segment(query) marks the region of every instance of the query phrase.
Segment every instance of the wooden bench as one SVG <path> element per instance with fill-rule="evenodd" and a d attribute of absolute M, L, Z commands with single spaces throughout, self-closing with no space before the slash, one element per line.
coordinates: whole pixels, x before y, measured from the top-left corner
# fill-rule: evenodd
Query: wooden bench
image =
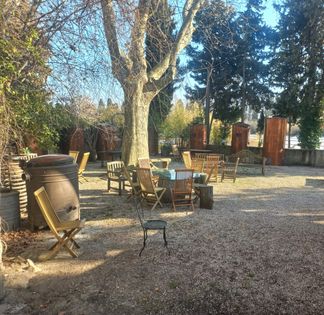
<path fill-rule="evenodd" d="M 265 167 L 267 160 L 267 158 L 260 155 L 256 154 L 249 150 L 245 149 L 229 156 L 225 159 L 228 161 L 233 161 L 239 158 L 239 166 L 254 167 L 260 167 L 262 175 L 265 175 Z"/>

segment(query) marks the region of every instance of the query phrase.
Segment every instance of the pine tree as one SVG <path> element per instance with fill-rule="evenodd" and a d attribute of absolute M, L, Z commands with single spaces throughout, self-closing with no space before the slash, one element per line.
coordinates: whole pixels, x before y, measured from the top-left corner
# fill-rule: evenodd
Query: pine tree
<path fill-rule="evenodd" d="M 302 1 L 285 0 L 282 4 L 277 6 L 280 17 L 277 50 L 273 63 L 274 73 L 274 82 L 281 89 L 275 109 L 275 112 L 287 118 L 290 125 L 297 122 L 300 128 L 299 140 L 302 148 L 309 149 L 314 149 L 320 146 L 319 140 L 321 133 L 323 106 L 322 100 L 324 96 L 324 49 L 323 45 L 324 37 L 324 13 L 322 1 L 318 0 Z"/>

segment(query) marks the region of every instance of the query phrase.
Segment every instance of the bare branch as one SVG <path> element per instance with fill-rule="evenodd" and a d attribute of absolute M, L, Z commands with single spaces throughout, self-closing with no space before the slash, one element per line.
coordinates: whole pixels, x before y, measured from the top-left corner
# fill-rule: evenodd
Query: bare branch
<path fill-rule="evenodd" d="M 185 47 L 186 47 L 190 40 L 194 29 L 193 26 L 193 19 L 203 2 L 203 0 L 187 0 L 183 10 L 183 16 L 185 17 L 182 25 L 177 36 L 176 40 L 170 53 L 166 55 L 164 59 L 149 72 L 148 77 L 151 82 L 148 83 L 151 85 L 148 89 L 152 88 L 152 85 L 161 86 L 161 83 L 153 82 L 159 80 L 165 81 L 165 77 L 164 79 L 163 76 L 167 70 L 171 73 L 171 81 L 174 77 L 176 72 L 176 61 L 178 53 Z"/>
<path fill-rule="evenodd" d="M 119 81 L 123 82 L 127 75 L 130 69 L 130 62 L 125 54 L 122 52 L 120 50 L 117 37 L 116 24 L 116 20 L 114 11 L 113 6 L 113 0 L 101 0 L 102 11 L 103 13 L 104 28 L 107 42 L 112 62 L 112 69 L 113 73 Z"/>

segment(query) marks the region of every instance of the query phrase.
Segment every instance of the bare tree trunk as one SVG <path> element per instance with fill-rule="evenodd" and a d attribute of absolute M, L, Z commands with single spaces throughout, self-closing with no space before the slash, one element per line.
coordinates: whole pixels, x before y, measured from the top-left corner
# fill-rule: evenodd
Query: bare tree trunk
<path fill-rule="evenodd" d="M 149 157 L 148 140 L 148 124 L 149 106 L 152 98 L 147 97 L 142 91 L 140 87 L 141 83 L 138 83 L 137 86 L 130 95 L 125 95 L 125 126 L 123 135 L 122 152 L 122 159 L 126 165 L 132 164 L 136 164 L 139 157 Z"/>

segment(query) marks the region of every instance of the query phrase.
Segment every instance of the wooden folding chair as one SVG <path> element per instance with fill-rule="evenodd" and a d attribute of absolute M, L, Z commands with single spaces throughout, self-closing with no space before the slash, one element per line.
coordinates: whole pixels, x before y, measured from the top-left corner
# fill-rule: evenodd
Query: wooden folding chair
<path fill-rule="evenodd" d="M 79 182 L 81 182 L 81 178 L 82 179 L 86 181 L 88 180 L 83 176 L 83 171 L 84 173 L 90 154 L 90 152 L 85 152 L 87 153 L 84 153 L 81 161 L 80 164 L 79 168 L 78 173 Z"/>
<path fill-rule="evenodd" d="M 191 206 L 193 212 L 194 211 L 193 198 L 192 200 L 193 178 L 193 170 L 185 169 L 176 169 L 175 172 L 176 173 L 175 180 L 174 184 L 171 190 L 172 202 L 174 212 L 176 209 L 176 207 Z"/>
<path fill-rule="evenodd" d="M 146 168 L 153 169 L 157 169 L 157 167 L 153 164 L 149 158 L 138 158 L 138 164 L 139 168 Z M 154 185 L 155 186 L 157 186 L 159 180 L 159 176 L 151 174 Z"/>
<path fill-rule="evenodd" d="M 159 187 L 155 187 L 155 186 L 153 182 L 151 170 L 150 168 L 138 168 L 137 171 L 137 177 L 141 188 L 141 192 L 143 199 L 150 203 L 150 202 L 154 203 L 154 204 L 151 210 L 154 210 L 157 205 L 163 206 L 161 202 L 161 199 L 166 190 L 166 188 Z"/>
<path fill-rule="evenodd" d="M 223 162 L 222 168 L 222 172 L 221 181 L 223 182 L 224 179 L 227 178 L 233 179 L 233 183 L 235 183 L 236 179 L 236 175 L 239 162 L 240 158 L 236 158 L 236 160 L 234 163 L 228 162 Z"/>
<path fill-rule="evenodd" d="M 195 172 L 202 173 L 204 168 L 205 160 L 200 158 L 192 158 L 191 163 L 191 167 Z"/>
<path fill-rule="evenodd" d="M 210 174 L 210 180 L 214 179 L 217 183 L 218 177 L 218 170 L 220 162 L 220 155 L 216 154 L 208 154 L 204 165 L 204 172 L 208 174 L 209 173 L 211 168 L 213 168 L 213 173 Z"/>
<path fill-rule="evenodd" d="M 78 155 L 79 155 L 79 151 L 75 151 L 71 150 L 69 152 L 69 157 L 70 155 L 73 159 L 73 162 L 76 163 L 77 163 Z"/>
<path fill-rule="evenodd" d="M 184 151 L 183 153 L 182 151 L 182 156 L 184 164 L 187 169 L 191 169 L 192 165 L 191 157 L 190 152 L 191 151 Z"/>
<path fill-rule="evenodd" d="M 130 186 L 132 190 L 130 196 L 129 194 L 128 199 L 132 197 L 132 196 L 136 197 L 141 196 L 141 188 L 139 183 L 137 182 L 139 181 L 133 181 L 132 177 L 127 167 L 124 164 L 124 173 L 125 177 L 129 183 Z"/>
<path fill-rule="evenodd" d="M 56 256 L 61 248 L 64 248 L 73 258 L 78 257 L 77 253 L 73 250 L 73 246 L 79 248 L 79 246 L 74 239 L 75 235 L 84 227 L 85 220 L 66 221 L 62 222 L 57 215 L 51 203 L 46 191 L 43 186 L 34 192 L 34 195 L 41 211 L 47 224 L 57 240 L 57 241 L 50 249 L 50 253 L 42 260 L 47 260 L 52 258 Z M 59 235 L 62 231 L 63 235 Z"/>

